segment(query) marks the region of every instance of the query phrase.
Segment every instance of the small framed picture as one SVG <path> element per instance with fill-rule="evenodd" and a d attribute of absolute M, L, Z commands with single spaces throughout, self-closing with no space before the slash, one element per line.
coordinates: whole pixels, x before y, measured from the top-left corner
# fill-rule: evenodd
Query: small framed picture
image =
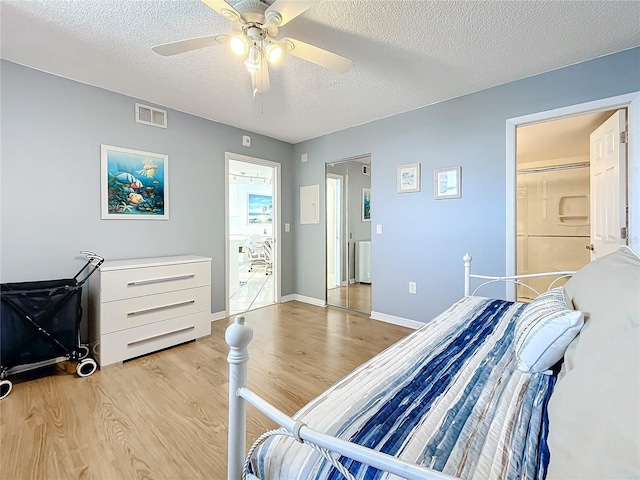
<path fill-rule="evenodd" d="M 371 217 L 370 204 L 371 199 L 370 188 L 362 188 L 362 216 L 361 221 L 364 222 L 371 221 Z"/>
<path fill-rule="evenodd" d="M 461 167 L 451 167 L 447 168 L 443 168 L 434 170 L 434 199 L 446 199 L 461 198 Z"/>
<path fill-rule="evenodd" d="M 420 192 L 420 163 L 399 165 L 397 168 L 397 192 L 400 193 Z"/>

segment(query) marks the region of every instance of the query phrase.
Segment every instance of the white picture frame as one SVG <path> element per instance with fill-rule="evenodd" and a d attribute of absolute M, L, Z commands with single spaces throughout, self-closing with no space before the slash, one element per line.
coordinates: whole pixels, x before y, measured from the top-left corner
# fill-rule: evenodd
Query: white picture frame
<path fill-rule="evenodd" d="M 461 188 L 461 167 L 447 167 L 447 168 L 434 169 L 434 199 L 452 199 L 461 198 L 462 193 Z"/>
<path fill-rule="evenodd" d="M 421 184 L 420 163 L 413 163 L 409 164 L 405 164 L 397 166 L 397 193 L 405 193 L 420 192 L 421 188 Z"/>

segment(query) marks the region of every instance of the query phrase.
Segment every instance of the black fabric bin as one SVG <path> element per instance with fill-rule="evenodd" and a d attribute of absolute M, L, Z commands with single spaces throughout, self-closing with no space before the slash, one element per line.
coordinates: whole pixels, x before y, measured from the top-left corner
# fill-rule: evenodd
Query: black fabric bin
<path fill-rule="evenodd" d="M 69 355 L 79 349 L 79 331 L 82 314 L 82 287 L 75 278 L 49 281 L 10 283 L 0 285 L 0 362 L 4 368 L 11 368 L 15 366 L 34 363 Z"/>

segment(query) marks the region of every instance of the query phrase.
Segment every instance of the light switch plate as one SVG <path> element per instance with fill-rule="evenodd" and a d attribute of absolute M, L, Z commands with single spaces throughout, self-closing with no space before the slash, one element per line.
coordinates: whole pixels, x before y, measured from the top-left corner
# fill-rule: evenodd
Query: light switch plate
<path fill-rule="evenodd" d="M 377 224 L 376 227 L 376 234 L 382 234 L 383 232 L 383 228 L 382 224 Z"/>
<path fill-rule="evenodd" d="M 285 232 L 290 232 L 290 223 L 285 223 Z"/>

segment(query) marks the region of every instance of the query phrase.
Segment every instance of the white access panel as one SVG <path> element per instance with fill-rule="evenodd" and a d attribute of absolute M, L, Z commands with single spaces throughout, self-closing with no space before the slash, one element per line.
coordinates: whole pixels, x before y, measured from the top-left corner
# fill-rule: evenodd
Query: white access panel
<path fill-rule="evenodd" d="M 300 187 L 300 224 L 315 224 L 319 223 L 319 185 L 313 185 L 309 186 Z"/>

